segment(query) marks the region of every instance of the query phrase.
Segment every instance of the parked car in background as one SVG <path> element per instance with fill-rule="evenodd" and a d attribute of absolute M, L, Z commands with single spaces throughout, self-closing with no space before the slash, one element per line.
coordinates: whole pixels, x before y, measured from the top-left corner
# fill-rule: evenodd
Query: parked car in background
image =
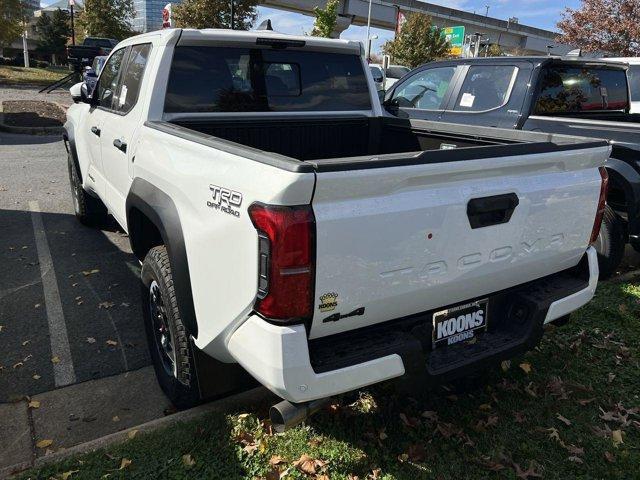
<path fill-rule="evenodd" d="M 108 56 L 95 56 L 93 62 L 91 66 L 86 66 L 83 72 L 83 80 L 86 85 L 87 90 L 90 95 L 94 88 L 101 70 Z"/>
<path fill-rule="evenodd" d="M 370 64 L 369 66 L 374 77 L 374 81 L 376 82 L 376 86 L 378 90 L 386 91 L 401 78 L 412 69 L 399 65 L 390 65 L 385 69 L 381 64 Z"/>
<path fill-rule="evenodd" d="M 108 55 L 116 44 L 119 43 L 115 39 L 95 37 L 86 37 L 81 45 L 71 45 L 67 47 L 67 52 L 68 62 L 71 67 L 76 70 L 80 70 L 86 66 L 91 66 L 95 57 Z"/>
<path fill-rule="evenodd" d="M 623 62 L 628 64 L 627 72 L 627 76 L 629 84 L 630 96 L 630 113 L 640 113 L 640 57 L 620 57 L 616 58 L 606 58 L 605 61 Z"/>
<path fill-rule="evenodd" d="M 99 224 L 108 210 L 128 234 L 133 253 L 141 263 L 142 302 L 151 354 L 160 385 L 176 405 L 187 408 L 207 396 L 234 392 L 250 375 L 285 400 L 271 411 L 274 426 L 293 424 L 335 395 L 404 375 L 434 384 L 473 375 L 538 345 L 544 324 L 560 320 L 593 298 L 598 276 L 596 252 L 592 246 L 601 223 L 607 179 L 603 165 L 611 149 L 605 140 L 399 119 L 383 113 L 358 42 L 257 31 L 167 29 L 130 38 L 118 44 L 105 63 L 92 96 L 83 95 L 80 84 L 71 88 L 76 103 L 68 109 L 64 135 L 76 218 L 87 225 Z"/>
<path fill-rule="evenodd" d="M 386 80 L 385 81 L 385 90 L 389 89 L 400 79 L 412 70 L 408 67 L 399 65 L 390 65 L 385 71 Z"/>
<path fill-rule="evenodd" d="M 370 63 L 369 68 L 372 75 L 376 90 L 381 91 L 385 91 L 385 75 L 381 65 L 371 64 Z"/>
<path fill-rule="evenodd" d="M 604 221 L 596 247 L 598 251 L 601 277 L 606 278 L 613 273 L 621 261 L 626 243 L 630 243 L 636 250 L 640 250 L 640 123 L 640 115 L 630 113 L 629 88 L 625 72 L 628 67 L 623 63 L 574 57 L 503 57 L 462 59 L 429 63 L 417 68 L 395 85 L 385 96 L 384 106 L 389 113 L 401 118 L 432 120 L 445 122 L 587 136 L 609 140 L 613 148 L 611 157 L 606 164 L 610 182 Z M 632 90 L 637 77 L 630 75 Z"/>

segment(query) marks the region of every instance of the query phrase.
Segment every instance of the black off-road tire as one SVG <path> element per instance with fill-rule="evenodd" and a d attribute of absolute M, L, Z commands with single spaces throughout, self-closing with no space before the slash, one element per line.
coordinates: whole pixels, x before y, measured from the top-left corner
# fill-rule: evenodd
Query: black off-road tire
<path fill-rule="evenodd" d="M 607 205 L 604 212 L 602 223 L 599 235 L 595 245 L 598 255 L 599 273 L 600 271 L 599 279 L 606 279 L 613 275 L 620 264 L 623 257 L 626 243 L 624 223 L 622 219 L 615 213 L 611 207 Z"/>
<path fill-rule="evenodd" d="M 98 227 L 106 223 L 108 215 L 108 211 L 102 202 L 97 198 L 87 193 L 84 189 L 75 163 L 69 153 L 68 162 L 68 167 L 72 198 L 75 216 L 83 225 L 94 227 Z"/>
<path fill-rule="evenodd" d="M 158 246 L 151 249 L 147 254 L 144 260 L 141 273 L 142 287 L 142 305 L 149 348 L 155 371 L 159 384 L 164 392 L 178 409 L 191 408 L 201 402 L 196 374 L 195 362 L 188 331 L 182 321 L 177 302 L 168 254 L 165 246 Z M 173 352 L 175 356 L 174 368 L 170 374 L 163 361 L 163 353 L 154 328 L 154 322 L 152 318 L 152 297 L 150 290 L 154 281 L 163 300 L 165 317 L 173 347 Z"/>

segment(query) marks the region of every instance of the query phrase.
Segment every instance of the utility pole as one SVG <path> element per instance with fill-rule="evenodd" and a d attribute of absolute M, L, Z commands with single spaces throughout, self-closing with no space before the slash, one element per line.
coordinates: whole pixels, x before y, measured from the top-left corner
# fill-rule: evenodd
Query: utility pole
<path fill-rule="evenodd" d="M 72 45 L 76 46 L 75 45 L 75 38 L 74 17 L 74 10 L 75 0 L 69 0 L 70 13 L 71 23 L 71 29 Z"/>
<path fill-rule="evenodd" d="M 27 36 L 28 32 L 26 26 L 26 22 L 24 26 L 26 28 L 25 29 L 22 36 L 23 44 L 23 55 L 25 69 L 30 67 L 29 59 L 29 55 L 27 41 Z"/>
<path fill-rule="evenodd" d="M 488 16 L 488 12 L 489 12 L 490 5 L 485 5 L 486 10 L 485 14 L 485 18 L 489 17 Z"/>

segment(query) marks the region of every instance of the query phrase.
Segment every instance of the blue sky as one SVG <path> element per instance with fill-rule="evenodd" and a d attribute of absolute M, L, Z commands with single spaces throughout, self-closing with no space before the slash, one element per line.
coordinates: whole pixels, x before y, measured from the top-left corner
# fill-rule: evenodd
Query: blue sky
<path fill-rule="evenodd" d="M 550 0 L 456 0 L 440 1 L 436 0 L 428 2 L 458 9 L 484 14 L 486 9 L 486 5 L 489 5 L 489 16 L 506 20 L 510 17 L 518 17 L 521 24 L 547 29 L 555 29 L 555 25 L 565 7 L 576 8 L 580 5 L 580 0 L 565 0 L 561 2 Z M 266 18 L 271 19 L 274 30 L 292 34 L 303 34 L 309 32 L 313 25 L 313 17 L 263 7 L 259 7 L 259 16 L 258 23 Z M 352 26 L 342 33 L 341 38 L 362 41 L 366 39 L 366 27 Z M 378 52 L 382 44 L 393 37 L 394 32 L 372 28 L 372 35 L 378 35 L 378 39 L 372 42 L 372 51 Z"/>

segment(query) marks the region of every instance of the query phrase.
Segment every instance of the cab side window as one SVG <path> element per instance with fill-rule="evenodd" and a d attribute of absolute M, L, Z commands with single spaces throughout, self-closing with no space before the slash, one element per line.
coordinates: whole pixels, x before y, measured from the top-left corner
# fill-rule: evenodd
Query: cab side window
<path fill-rule="evenodd" d="M 96 90 L 97 98 L 97 105 L 112 110 L 117 103 L 117 99 L 115 94 L 117 89 L 119 76 L 126 48 L 121 48 L 113 53 L 104 66 L 101 73 Z"/>
<path fill-rule="evenodd" d="M 441 67 L 433 68 L 421 71 L 408 78 L 394 93 L 390 105 L 402 108 L 413 108 L 429 110 L 439 110 L 444 108 L 444 98 L 455 72 L 455 67 Z"/>
<path fill-rule="evenodd" d="M 507 65 L 480 65 L 470 67 L 456 101 L 454 108 L 455 111 L 463 111 L 476 112 L 489 110 L 500 107 L 507 103 L 511 88 L 517 69 L 515 66 Z"/>
<path fill-rule="evenodd" d="M 132 46 L 123 71 L 117 97 L 117 105 L 114 102 L 113 109 L 121 113 L 128 113 L 135 105 L 137 101 L 146 65 L 151 49 L 151 44 L 140 44 Z"/>

